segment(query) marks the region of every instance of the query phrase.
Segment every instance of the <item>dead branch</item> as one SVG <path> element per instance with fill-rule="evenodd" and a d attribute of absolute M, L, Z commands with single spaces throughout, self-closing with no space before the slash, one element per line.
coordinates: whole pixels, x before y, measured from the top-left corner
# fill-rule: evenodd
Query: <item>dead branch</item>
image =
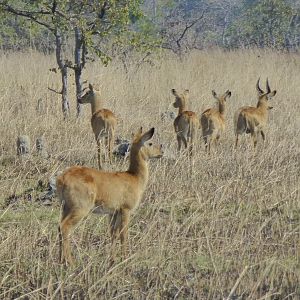
<path fill-rule="evenodd" d="M 48 87 L 49 90 L 57 94 L 58 94 L 62 95 L 62 91 L 60 91 L 60 92 L 55 90 L 55 89 Z"/>

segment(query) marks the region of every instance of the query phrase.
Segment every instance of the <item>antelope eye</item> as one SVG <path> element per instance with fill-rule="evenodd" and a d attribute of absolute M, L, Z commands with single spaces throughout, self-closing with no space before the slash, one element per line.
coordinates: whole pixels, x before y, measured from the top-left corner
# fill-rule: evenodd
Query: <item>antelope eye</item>
<path fill-rule="evenodd" d="M 154 144 L 150 143 L 149 142 L 149 146 L 152 146 Z"/>

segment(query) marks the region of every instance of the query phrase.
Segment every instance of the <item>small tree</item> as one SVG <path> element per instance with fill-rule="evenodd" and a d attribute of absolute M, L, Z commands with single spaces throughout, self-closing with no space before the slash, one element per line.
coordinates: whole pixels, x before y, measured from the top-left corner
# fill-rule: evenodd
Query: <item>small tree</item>
<path fill-rule="evenodd" d="M 149 39 L 140 39 L 141 33 L 137 24 L 140 19 L 144 17 L 141 9 L 139 0 L 113 0 L 101 1 L 93 0 L 89 1 L 81 0 L 77 1 L 65 0 L 39 0 L 33 1 L 29 0 L 7 1 L 1 0 L 0 7 L 3 12 L 25 18 L 45 28 L 55 36 L 56 59 L 61 74 L 62 82 L 62 91 L 51 90 L 62 95 L 62 110 L 65 119 L 70 115 L 70 107 L 68 98 L 67 89 L 68 83 L 67 79 L 68 69 L 71 68 L 75 73 L 76 95 L 77 101 L 77 115 L 79 116 L 81 112 L 81 106 L 78 101 L 82 93 L 82 86 L 81 77 L 82 71 L 91 55 L 87 56 L 88 53 L 97 55 L 105 65 L 110 61 L 109 55 L 102 50 L 103 46 L 99 41 L 104 42 L 110 39 L 115 39 L 119 44 L 122 43 L 130 44 L 133 48 L 149 48 L 142 45 Z M 74 42 L 75 46 L 74 55 L 74 59 L 68 59 L 66 54 L 64 41 L 74 35 Z M 120 37 L 130 34 L 131 38 L 127 39 L 123 39 Z"/>
<path fill-rule="evenodd" d="M 81 112 L 81 106 L 78 101 L 81 95 L 82 91 L 81 75 L 87 61 L 91 59 L 93 60 L 91 56 L 95 55 L 100 58 L 103 64 L 107 65 L 111 59 L 111 57 L 105 45 L 114 43 L 120 47 L 126 46 L 146 52 L 150 49 L 153 49 L 155 44 L 153 39 L 143 31 L 142 22 L 145 18 L 140 6 L 140 1 L 136 0 L 100 1 L 93 0 L 86 4 L 86 1 L 77 1 L 76 5 L 72 4 L 72 12 L 76 17 L 76 21 L 74 25 L 75 37 L 75 42 L 74 63 L 71 67 L 75 73 L 75 78 L 77 101 L 77 115 L 79 116 Z"/>

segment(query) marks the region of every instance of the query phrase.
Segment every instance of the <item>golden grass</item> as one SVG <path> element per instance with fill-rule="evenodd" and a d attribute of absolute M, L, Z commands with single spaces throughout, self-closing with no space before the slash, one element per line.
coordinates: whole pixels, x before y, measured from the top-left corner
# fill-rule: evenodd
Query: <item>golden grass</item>
<path fill-rule="evenodd" d="M 130 139 L 131 132 L 142 125 L 145 129 L 156 126 L 155 138 L 165 145 L 166 155 L 159 161 L 151 162 L 151 176 L 143 201 L 134 214 L 129 230 L 131 250 L 128 260 L 118 263 L 113 269 L 108 269 L 109 238 L 106 217 L 92 215 L 81 224 L 72 238 L 73 250 L 78 262 L 76 269 L 64 269 L 58 262 L 57 228 L 59 216 L 59 203 L 46 207 L 34 202 L 21 201 L 11 206 L 5 206 L 5 198 L 14 193 L 19 194 L 67 166 L 78 163 L 96 167 L 96 147 L 90 125 L 90 108 L 86 106 L 84 116 L 80 121 L 73 117 L 67 122 L 63 122 L 59 96 L 47 90 L 48 86 L 59 89 L 60 76 L 47 70 L 55 65 L 54 58 L 35 53 L 0 55 L 0 203 L 3 207 L 0 211 L 0 299 L 219 299 L 227 298 L 232 290 L 231 299 L 300 299 L 300 206 L 299 202 L 300 172 L 300 97 L 299 55 L 252 51 L 224 52 L 218 50 L 192 53 L 181 61 L 171 56 L 166 56 L 152 67 L 145 65 L 138 68 L 131 62 L 128 75 L 117 61 L 105 69 L 99 64 L 89 65 L 83 77 L 102 87 L 105 107 L 115 111 L 119 119 L 117 135 Z M 191 163 L 184 155 L 177 156 L 172 121 L 162 121 L 159 113 L 172 109 L 171 88 L 190 89 L 191 97 L 190 109 L 199 113 L 215 103 L 210 90 L 221 93 L 228 89 L 233 92 L 227 106 L 227 128 L 219 146 L 210 156 L 205 155 L 203 143 L 199 136 L 198 152 Z M 269 77 L 271 88 L 278 92 L 273 101 L 265 146 L 259 139 L 258 154 L 254 156 L 249 136 L 243 137 L 238 151 L 234 151 L 233 114 L 239 106 L 256 104 L 255 82 L 260 75 L 262 84 Z M 16 157 L 16 136 L 26 134 L 31 137 L 33 149 L 36 137 L 45 134 L 51 158 L 45 161 L 34 157 L 20 163 Z M 114 170 L 125 169 L 128 162 L 116 159 L 114 164 L 105 168 Z M 37 114 L 36 107 L 38 98 L 43 99 L 44 111 Z M 72 113 L 75 117 L 74 85 L 70 93 Z"/>

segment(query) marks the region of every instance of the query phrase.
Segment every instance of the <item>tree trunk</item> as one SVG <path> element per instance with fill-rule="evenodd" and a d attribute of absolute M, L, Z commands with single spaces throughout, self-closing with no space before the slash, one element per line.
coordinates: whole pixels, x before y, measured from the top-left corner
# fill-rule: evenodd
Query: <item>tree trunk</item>
<path fill-rule="evenodd" d="M 156 18 L 157 16 L 157 5 L 156 0 L 152 0 L 153 4 L 152 2 L 153 8 L 153 17 Z"/>
<path fill-rule="evenodd" d="M 64 119 L 67 119 L 69 117 L 70 113 L 70 107 L 68 98 L 68 94 L 67 90 L 68 80 L 67 76 L 68 72 L 67 66 L 63 65 L 65 66 L 61 69 L 62 83 L 62 110 L 64 117 Z"/>
<path fill-rule="evenodd" d="M 67 77 L 68 73 L 68 68 L 66 64 L 64 62 L 62 58 L 62 38 L 60 33 L 57 29 L 55 32 L 56 42 L 56 59 L 61 73 L 62 83 L 62 88 L 61 92 L 62 98 L 62 110 L 64 118 L 65 119 L 69 118 L 70 112 L 70 107 L 68 97 L 68 89 L 67 91 L 68 79 Z"/>
<path fill-rule="evenodd" d="M 84 65 L 85 59 L 85 52 L 84 45 L 81 33 L 79 28 L 77 26 L 75 29 L 75 49 L 74 53 L 75 61 L 75 69 L 74 67 L 75 73 L 75 77 L 76 93 L 77 113 L 77 117 L 80 117 L 82 114 L 82 106 L 79 102 L 79 100 L 82 95 L 82 83 L 81 81 L 82 69 Z"/>

